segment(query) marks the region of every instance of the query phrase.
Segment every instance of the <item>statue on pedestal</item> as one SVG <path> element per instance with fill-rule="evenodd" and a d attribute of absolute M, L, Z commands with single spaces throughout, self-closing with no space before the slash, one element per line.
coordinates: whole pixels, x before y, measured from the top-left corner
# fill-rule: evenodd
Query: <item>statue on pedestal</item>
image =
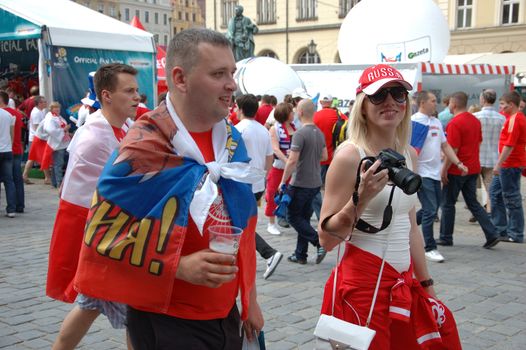
<path fill-rule="evenodd" d="M 235 7 L 235 16 L 230 19 L 228 25 L 228 30 L 226 35 L 232 44 L 233 54 L 236 62 L 249 57 L 253 57 L 255 46 L 253 37 L 258 31 L 258 27 L 252 22 L 250 18 L 243 16 L 243 12 L 244 8 L 239 5 Z"/>

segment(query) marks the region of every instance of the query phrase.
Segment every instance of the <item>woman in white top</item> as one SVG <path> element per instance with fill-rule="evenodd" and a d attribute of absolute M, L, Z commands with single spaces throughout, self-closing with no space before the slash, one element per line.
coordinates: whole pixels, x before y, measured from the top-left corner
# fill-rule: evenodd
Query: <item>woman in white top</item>
<path fill-rule="evenodd" d="M 52 102 L 49 107 L 49 111 L 44 120 L 44 129 L 48 135 L 47 146 L 45 153 L 52 152 L 52 167 L 51 180 L 52 186 L 56 188 L 59 187 L 62 181 L 63 175 L 64 158 L 66 149 L 71 139 L 69 132 L 70 126 L 60 114 L 61 105 L 57 102 Z"/>
<path fill-rule="evenodd" d="M 379 64 L 365 70 L 360 79 L 355 103 L 351 115 L 347 141 L 338 149 L 328 171 L 319 228 L 320 243 L 328 251 L 345 241 L 345 253 L 339 265 L 333 306 L 333 274 L 326 283 L 322 314 L 331 314 L 340 319 L 377 330 L 370 349 L 418 349 L 426 343 L 441 349 L 461 349 L 453 317 L 444 305 L 437 300 L 426 264 L 422 235 L 416 223 L 415 205 L 417 201 L 416 194 L 406 195 L 402 189 L 389 182 L 388 169 L 377 171 L 382 163 L 378 160 L 367 169 L 363 157 L 376 157 L 381 151 L 389 148 L 404 156 L 409 169 L 416 169 L 416 151 L 408 145 L 411 124 L 408 92 L 412 87 L 397 70 L 387 65 Z M 385 255 L 385 262 L 371 319 L 368 317 L 382 261 Z M 384 212 L 389 203 L 392 207 L 392 217 L 389 221 Z M 432 307 L 440 309 L 436 321 L 432 316 Z M 358 219 L 364 220 L 355 228 Z"/>

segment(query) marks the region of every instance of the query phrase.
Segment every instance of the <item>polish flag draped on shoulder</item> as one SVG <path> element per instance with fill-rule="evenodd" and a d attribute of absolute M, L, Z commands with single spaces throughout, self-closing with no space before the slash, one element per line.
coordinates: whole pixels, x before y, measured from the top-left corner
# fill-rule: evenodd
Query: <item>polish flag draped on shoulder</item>
<path fill-rule="evenodd" d="M 112 127 L 100 111 L 91 114 L 86 124 L 77 130 L 68 148 L 69 158 L 67 169 L 64 177 L 59 205 L 54 225 L 50 248 L 46 293 L 50 298 L 72 303 L 78 294 L 73 287 L 73 281 L 76 273 L 81 245 L 88 212 L 91 200 L 104 165 L 113 151 L 118 147 L 119 141 Z"/>
<path fill-rule="evenodd" d="M 249 158 L 240 133 L 223 119 L 212 128 L 212 137 L 215 161 L 205 163 L 198 147 L 171 106 L 163 103 L 155 110 L 145 115 L 133 125 L 118 151 L 112 155 L 102 173 L 88 216 L 75 285 L 79 292 L 92 297 L 119 302 L 154 312 L 166 312 L 169 307 L 176 273 L 190 218 L 194 221 L 201 235 L 212 204 L 220 191 L 230 215 L 231 223 L 244 230 L 237 259 L 239 270 L 239 284 L 243 309 L 242 319 L 246 319 L 249 293 L 255 282 L 255 227 L 257 219 L 257 209 L 250 184 L 259 180 L 263 174 L 248 166 Z"/>

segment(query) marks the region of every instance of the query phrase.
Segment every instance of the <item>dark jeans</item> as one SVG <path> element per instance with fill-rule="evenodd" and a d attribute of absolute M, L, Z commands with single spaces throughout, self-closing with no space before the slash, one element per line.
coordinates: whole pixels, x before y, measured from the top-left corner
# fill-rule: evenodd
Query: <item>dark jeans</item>
<path fill-rule="evenodd" d="M 274 254 L 278 251 L 273 248 L 256 232 L 255 231 L 256 236 L 255 238 L 256 250 L 260 255 L 263 259 L 268 259 L 274 255 Z M 262 196 L 264 192 L 259 192 L 254 194 L 256 201 L 259 201 Z"/>
<path fill-rule="evenodd" d="M 297 231 L 298 235 L 295 254 L 298 259 L 307 259 L 308 244 L 309 242 L 316 247 L 319 247 L 318 233 L 310 224 L 310 219 L 313 213 L 312 204 L 315 197 L 320 191 L 320 187 L 312 188 L 306 188 L 291 186 L 289 186 L 291 201 L 288 207 L 287 216 L 287 220 L 292 227 Z"/>
<path fill-rule="evenodd" d="M 241 350 L 243 338 L 240 334 L 240 315 L 236 305 L 224 319 L 200 320 L 195 320 L 183 319 L 162 314 L 140 311 L 129 307 L 127 319 L 127 327 L 134 350 L 170 350 L 174 349 L 203 350 Z"/>
<path fill-rule="evenodd" d="M 25 207 L 24 181 L 23 181 L 21 165 L 22 155 L 13 155 L 13 180 L 15 188 L 16 208 L 16 212 L 23 212 Z"/>
<path fill-rule="evenodd" d="M 498 237 L 497 230 L 490 220 L 489 216 L 477 200 L 476 195 L 476 183 L 478 174 L 463 176 L 448 174 L 448 184 L 443 187 L 442 194 L 442 214 L 440 228 L 440 238 L 448 243 L 453 243 L 453 236 L 455 217 L 455 206 L 459 193 L 462 192 L 465 201 L 468 208 L 476 219 L 483 231 L 487 241 L 491 240 Z"/>
<path fill-rule="evenodd" d="M 62 181 L 63 177 L 63 172 L 64 160 L 66 149 L 61 149 L 63 150 L 59 150 L 53 151 L 52 157 L 53 159 L 51 178 L 52 186 L 55 187 L 59 187 Z"/>
<path fill-rule="evenodd" d="M 14 213 L 16 208 L 16 197 L 15 186 L 13 180 L 13 156 L 12 152 L 0 152 L 0 181 L 4 183 L 7 204 L 6 209 L 6 213 Z"/>
<path fill-rule="evenodd" d="M 422 225 L 422 231 L 425 243 L 425 252 L 437 249 L 437 246 L 434 238 L 433 227 L 440 203 L 441 193 L 441 182 L 427 177 L 422 177 L 422 186 L 417 194 L 422 207 L 417 213 L 417 222 Z"/>
<path fill-rule="evenodd" d="M 318 192 L 313 201 L 313 210 L 319 222 L 320 219 L 320 215 L 322 203 L 322 197 L 321 192 Z M 323 186 L 325 183 L 326 176 L 328 169 L 329 165 L 321 165 L 321 169 L 320 172 Z"/>
<path fill-rule="evenodd" d="M 523 242 L 524 238 L 524 214 L 522 204 L 522 200 L 520 188 L 521 174 L 522 168 L 502 168 L 499 175 L 494 176 L 491 183 L 489 193 L 491 201 L 491 219 L 496 228 L 498 233 L 502 236 L 508 236 L 519 242 Z"/>

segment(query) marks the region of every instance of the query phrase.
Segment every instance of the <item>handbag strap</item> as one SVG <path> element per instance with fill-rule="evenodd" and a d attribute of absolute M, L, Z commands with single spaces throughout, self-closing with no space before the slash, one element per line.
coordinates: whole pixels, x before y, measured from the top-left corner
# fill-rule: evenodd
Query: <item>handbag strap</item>
<path fill-rule="evenodd" d="M 387 240 L 385 248 L 382 255 L 382 260 L 373 296 L 371 305 L 365 327 L 369 328 L 370 322 L 372 318 L 373 312 L 377 297 L 385 262 L 386 253 L 388 249 L 391 236 L 389 231 L 387 235 Z M 338 271 L 338 266 L 340 262 L 340 254 L 341 242 L 338 246 L 337 258 L 336 262 L 335 271 L 333 282 L 332 298 L 332 302 L 331 315 L 334 315 L 334 310 L 336 290 L 337 279 Z"/>

